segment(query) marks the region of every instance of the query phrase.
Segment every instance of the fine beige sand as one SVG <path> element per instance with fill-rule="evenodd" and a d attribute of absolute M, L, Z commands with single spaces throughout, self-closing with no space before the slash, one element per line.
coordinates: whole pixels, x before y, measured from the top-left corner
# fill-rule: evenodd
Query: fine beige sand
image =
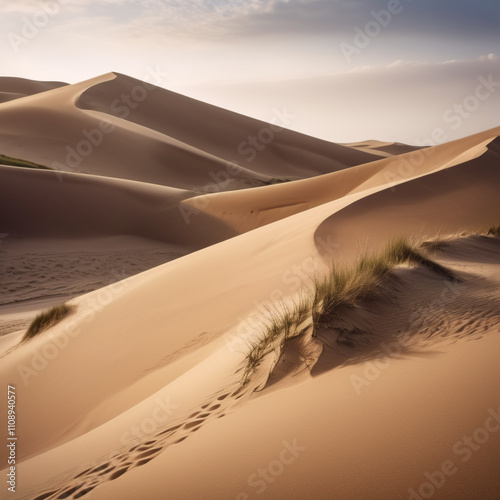
<path fill-rule="evenodd" d="M 112 73 L 72 86 L 0 78 L 0 92 L 18 96 L 0 104 L 0 154 L 41 165 L 49 169 L 0 165 L 0 251 L 2 284 L 0 298 L 0 369 L 3 381 L 16 387 L 17 443 L 17 481 L 14 499 L 251 499 L 498 499 L 500 457 L 500 236 L 484 231 L 500 224 L 500 127 L 436 147 L 421 148 L 372 140 L 343 145 L 333 144 L 242 116 Z M 269 322 L 269 310 L 298 299 L 331 264 L 350 266 L 364 254 L 378 252 L 396 235 L 422 242 L 425 255 L 454 272 L 454 282 L 422 265 L 393 268 L 379 291 L 344 311 L 338 320 L 356 334 L 347 339 L 342 328 L 323 328 L 287 343 L 284 353 L 271 349 L 244 385 L 246 356 Z M 20 342 L 29 323 L 38 311 L 68 300 L 76 308 L 69 316 L 27 342 Z M 68 162 L 68 148 L 89 154 Z M 2 474 L 7 473 L 7 448 L 1 451 Z M 257 137 L 253 153 L 248 152 L 250 137 Z M 4 411 L 0 426 L 8 428 Z"/>
<path fill-rule="evenodd" d="M 25 79 L 12 77 L 0 77 L 0 103 L 9 101 L 36 94 L 68 85 L 61 82 L 44 82 Z"/>

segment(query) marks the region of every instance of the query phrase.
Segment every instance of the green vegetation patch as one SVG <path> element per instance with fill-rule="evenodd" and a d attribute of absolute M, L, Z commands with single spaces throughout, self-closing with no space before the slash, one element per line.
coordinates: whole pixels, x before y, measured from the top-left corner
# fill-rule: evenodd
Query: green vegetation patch
<path fill-rule="evenodd" d="M 53 169 L 44 165 L 39 164 L 25 160 L 21 159 L 14 158 L 0 154 L 0 164 L 25 168 L 41 169 L 46 170 L 53 170 Z"/>

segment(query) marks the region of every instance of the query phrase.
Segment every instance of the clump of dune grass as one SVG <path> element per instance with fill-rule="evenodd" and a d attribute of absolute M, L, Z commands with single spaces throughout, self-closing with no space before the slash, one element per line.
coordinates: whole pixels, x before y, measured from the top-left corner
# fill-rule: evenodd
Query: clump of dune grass
<path fill-rule="evenodd" d="M 424 241 L 420 246 L 426 250 L 433 252 L 440 252 L 442 251 L 449 246 L 449 241 L 452 241 L 444 238 L 440 239 L 439 238 L 437 239 L 430 240 Z"/>
<path fill-rule="evenodd" d="M 327 274 L 321 278 L 314 278 L 312 291 L 304 292 L 300 300 L 289 305 L 283 304 L 278 308 L 269 311 L 263 327 L 263 336 L 249 343 L 249 351 L 246 358 L 247 364 L 243 379 L 245 384 L 265 357 L 273 351 L 280 356 L 287 341 L 303 334 L 312 326 L 314 331 L 321 327 L 338 328 L 340 336 L 348 346 L 353 344 L 351 336 L 366 333 L 356 329 L 348 330 L 339 327 L 339 321 L 345 308 L 352 308 L 380 291 L 380 286 L 395 267 L 403 265 L 415 266 L 421 265 L 451 281 L 458 280 L 452 271 L 425 256 L 420 250 L 418 244 L 412 244 L 402 237 L 391 241 L 384 251 L 376 255 L 364 255 L 353 266 L 343 266 L 332 264 Z"/>
<path fill-rule="evenodd" d="M 0 164 L 25 168 L 30 168 L 48 170 L 53 170 L 51 168 L 41 164 L 36 163 L 21 159 L 15 158 L 0 154 Z"/>
<path fill-rule="evenodd" d="M 246 357 L 246 369 L 243 378 L 243 384 L 248 383 L 251 375 L 261 363 L 265 356 L 276 350 L 279 356 L 282 351 L 286 341 L 296 337 L 305 332 L 310 325 L 310 302 L 309 298 L 303 295 L 298 301 L 289 305 L 283 302 L 280 306 L 273 309 L 268 309 L 268 313 L 264 325 L 264 334 L 259 338 L 249 342 L 249 351 Z"/>
<path fill-rule="evenodd" d="M 487 226 L 479 230 L 475 229 L 462 230 L 455 233 L 440 237 L 438 237 L 428 240 L 422 242 L 420 246 L 424 249 L 433 252 L 440 252 L 449 246 L 451 242 L 461 239 L 473 237 L 490 236 L 500 236 L 500 226 Z"/>
<path fill-rule="evenodd" d="M 384 251 L 377 255 L 371 256 L 364 255 L 354 266 L 348 267 L 333 264 L 325 277 L 315 280 L 314 300 L 312 306 L 314 324 L 316 328 L 324 326 L 331 326 L 338 315 L 339 309 L 343 307 L 351 308 L 374 293 L 379 286 L 396 266 L 403 265 L 422 265 L 452 281 L 457 281 L 454 273 L 449 269 L 428 258 L 421 253 L 416 245 L 412 245 L 405 238 L 399 238 L 391 241 Z"/>
<path fill-rule="evenodd" d="M 491 226 L 486 232 L 487 235 L 496 236 L 500 236 L 500 226 Z"/>
<path fill-rule="evenodd" d="M 53 326 L 69 315 L 75 308 L 75 306 L 65 303 L 54 307 L 37 315 L 28 327 L 28 328 L 22 339 L 22 342 L 29 340 L 37 335 Z"/>
<path fill-rule="evenodd" d="M 433 272 L 441 275 L 451 281 L 457 281 L 455 274 L 448 268 L 439 264 L 431 259 L 428 258 L 420 252 L 417 246 L 409 243 L 403 238 L 399 238 L 390 242 L 390 243 L 382 257 L 388 261 L 388 264 L 394 266 L 403 264 L 414 265 L 421 265 L 427 268 Z"/>

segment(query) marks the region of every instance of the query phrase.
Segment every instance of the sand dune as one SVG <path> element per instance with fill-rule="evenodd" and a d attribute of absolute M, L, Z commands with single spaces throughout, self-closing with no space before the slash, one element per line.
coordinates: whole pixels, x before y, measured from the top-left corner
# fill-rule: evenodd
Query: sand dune
<path fill-rule="evenodd" d="M 483 426 L 492 413 L 498 415 L 496 355 L 498 348 L 498 265 L 498 242 L 478 242 L 465 250 L 460 242 L 452 249 L 468 255 L 466 267 L 458 258 L 454 263 L 469 275 L 466 295 L 482 294 L 483 279 L 488 276 L 490 299 L 471 304 L 469 298 L 459 294 L 459 301 L 448 303 L 445 323 L 438 306 L 427 319 L 425 326 L 432 336 L 418 339 L 387 360 L 374 356 L 355 361 L 351 353 L 332 353 L 322 363 L 322 374 L 306 381 L 255 397 L 237 406 L 222 419 L 193 406 L 191 419 L 187 413 L 144 440 L 139 448 L 130 448 L 92 463 L 94 470 L 66 483 L 66 488 L 84 485 L 88 488 L 99 485 L 92 493 L 98 498 L 119 498 L 148 484 L 147 498 L 161 497 L 161 488 L 168 484 L 170 493 L 177 498 L 193 498 L 203 494 L 211 498 L 244 498 L 260 494 L 264 498 L 407 498 L 428 479 L 424 474 L 439 470 L 445 461 L 452 460 L 454 472 L 440 489 L 434 488 L 436 498 L 495 498 L 499 485 L 494 456 L 499 444 L 498 435 L 490 434 L 488 444 L 467 455 L 464 439 Z M 387 335 L 394 327 L 405 328 L 414 303 L 425 308 L 441 293 L 442 283 L 418 272 L 412 276 L 399 274 L 407 288 L 402 303 L 376 315 L 387 346 L 400 346 Z M 496 253 L 485 274 L 475 272 L 474 254 L 484 263 L 485 253 L 492 257 Z M 94 442 L 102 439 L 107 427 L 94 435 Z M 162 470 L 169 473 L 162 482 L 157 479 Z M 194 470 L 198 470 L 197 481 L 188 481 Z M 395 313 L 397 321 L 388 321 L 386 314 Z M 119 482 L 113 477 L 129 469 Z M 232 402 L 220 405 L 227 412 Z M 140 463 L 158 457 L 145 467 Z M 175 442 L 187 436 L 182 445 Z M 454 344 L 459 336 L 465 341 Z"/>
<path fill-rule="evenodd" d="M 237 234 L 232 228 L 197 209 L 210 193 L 263 185 L 299 177 L 306 177 L 371 160 L 377 157 L 286 130 L 275 132 L 281 139 L 270 144 L 258 144 L 258 155 L 249 163 L 237 150 L 242 141 L 264 129 L 270 131 L 267 124 L 196 101 L 124 76 L 111 73 L 79 84 L 58 87 L 54 84 L 11 79 L 0 79 L 4 89 L 17 88 L 26 97 L 1 105 L 0 112 L 4 129 L 0 124 L 1 155 L 33 162 L 66 173 L 0 168 L 0 175 L 7 192 L 0 202 L 4 213 L 10 213 L 2 231 L 11 237 L 3 247 L 6 252 L 4 263 L 28 260 L 26 267 L 42 277 L 49 273 L 61 276 L 49 288 L 54 300 L 72 297 L 90 290 L 113 277 L 112 273 L 99 271 L 99 265 L 88 266 L 88 274 L 80 278 L 74 273 L 66 273 L 66 279 L 58 272 L 76 262 L 67 246 L 68 238 L 92 239 L 83 243 L 87 250 L 85 260 L 100 260 L 112 257 L 105 239 L 122 235 L 144 238 L 140 247 L 142 266 L 122 264 L 122 272 L 127 276 Z M 58 256 L 41 269 L 37 262 L 46 255 L 21 250 L 18 238 L 65 238 L 56 242 Z M 6 295 L 3 304 L 23 302 L 13 296 L 24 289 L 25 300 L 39 298 L 40 282 L 33 278 L 27 285 L 9 272 L 4 272 Z M 124 102 L 117 106 L 114 101 L 126 94 L 138 98 L 128 107 L 129 113 L 123 117 Z M 40 205 L 37 195 L 41 188 L 53 202 Z M 195 208 L 182 205 L 181 200 L 196 196 Z M 137 244 L 123 242 L 132 251 L 137 253 Z M 295 150 L 291 163 L 286 148 Z M 110 177 L 133 182 L 113 182 Z M 53 89 L 37 95 L 34 91 L 48 90 L 52 85 Z M 231 162 L 235 157 L 242 166 Z M 92 205 L 87 201 L 91 191 Z M 166 243 L 160 249 L 157 241 Z"/>
<path fill-rule="evenodd" d="M 49 500 L 61 498 L 121 499 L 126 498 L 264 498 L 317 499 L 498 498 L 499 404 L 500 241 L 497 230 L 483 231 L 500 223 L 499 128 L 429 149 L 372 141 L 337 146 L 283 129 L 243 170 L 231 170 L 240 142 L 268 125 L 147 85 L 147 96 L 125 116 L 112 102 L 143 83 L 112 73 L 89 81 L 0 104 L 0 115 L 13 122 L 0 130 L 5 155 L 47 165 L 62 161 L 64 150 L 105 119 L 116 127 L 77 168 L 61 172 L 0 165 L 2 195 L 0 199 L 3 294 L 0 298 L 0 319 L 9 333 L 0 338 L 2 378 L 17 388 L 17 486 L 14 498 Z M 352 266 L 366 253 L 373 255 L 399 235 L 405 235 L 431 263 L 396 264 L 364 295 L 337 311 L 334 323 L 318 327 L 311 300 L 301 324 L 302 333 L 285 341 L 282 335 L 250 372 L 247 355 L 271 322 L 269 310 L 282 311 L 315 286 L 310 277 L 326 275 L 329 264 Z M 23 343 L 24 325 L 37 309 L 70 298 L 75 311 L 46 331 Z M 206 193 L 204 184 L 218 182 L 219 193 Z M 0 454 L 2 466 L 7 467 L 7 450 Z M 444 265 L 451 276 L 437 273 Z"/>
<path fill-rule="evenodd" d="M 37 162 L 60 170 L 123 178 L 189 189 L 195 187 L 203 192 L 216 182 L 219 191 L 313 176 L 370 161 L 378 157 L 355 149 L 333 144 L 283 129 L 287 120 L 285 111 L 277 109 L 274 126 L 190 99 L 119 74 L 111 73 L 82 83 L 57 89 L 3 105 L 0 109 L 3 126 L 0 130 L 2 141 L 2 154 Z"/>
<path fill-rule="evenodd" d="M 67 85 L 67 84 L 60 82 L 43 82 L 11 77 L 0 77 L 0 103 L 13 100 L 47 91 Z"/>
<path fill-rule="evenodd" d="M 0 307 L 4 312 L 21 309 L 42 299 L 51 298 L 51 304 L 103 287 L 112 280 L 121 279 L 164 263 L 201 248 L 232 236 L 235 232 L 210 216 L 202 214 L 187 224 L 178 203 L 194 193 L 169 187 L 103 177 L 0 166 L 0 178 L 4 193 L 0 200 L 0 212 L 4 215 L 2 223 L 2 290 L 0 294 Z M 43 191 L 43 201 L 39 198 Z"/>
<path fill-rule="evenodd" d="M 118 73 L 116 79 L 91 87 L 79 97 L 78 106 L 84 108 L 112 114 L 157 131 L 227 161 L 236 163 L 259 173 L 276 177 L 294 179 L 329 172 L 375 159 L 374 155 L 324 141 L 285 129 L 291 119 L 286 109 L 270 110 L 270 120 L 272 125 L 177 94 L 146 85 L 147 97 L 135 106 L 129 107 L 121 101 L 119 107 L 116 102 L 117 95 L 134 95 L 133 89 L 145 86 L 142 82 Z M 255 146 L 248 138 L 252 136 L 256 137 Z"/>
<path fill-rule="evenodd" d="M 416 151 L 423 148 L 420 147 L 394 142 L 395 143 L 372 140 L 352 143 L 346 143 L 342 145 L 384 157 L 389 157 Z"/>
<path fill-rule="evenodd" d="M 490 173 L 496 180 L 499 171 L 495 167 L 498 161 L 498 138 L 500 127 L 463 140 L 432 148 L 402 155 L 395 158 L 376 161 L 319 177 L 299 181 L 289 184 L 270 186 L 263 189 L 234 193 L 221 193 L 195 198 L 186 199 L 182 203 L 191 214 L 208 213 L 241 233 L 353 193 L 365 191 L 367 192 L 375 186 L 401 182 L 423 177 L 423 181 L 414 181 L 418 187 L 413 196 L 418 198 L 423 188 L 423 196 L 434 196 L 436 192 L 441 194 L 441 189 L 448 190 L 457 188 L 447 184 L 445 171 L 435 178 L 435 173 L 451 167 L 463 164 L 464 175 L 457 176 L 456 182 L 467 188 L 469 182 L 483 184 L 478 189 L 494 190 L 498 184 L 490 182 Z M 386 194 L 379 195 L 388 198 L 391 203 L 397 201 L 411 203 L 408 193 L 415 190 L 411 187 L 404 187 L 409 192 L 391 187 Z M 477 209 L 478 213 L 487 213 L 486 206 L 482 209 L 474 206 L 475 198 L 471 193 L 469 197 L 472 213 Z M 468 210 L 463 198 L 455 197 L 456 202 L 462 206 L 462 213 Z M 417 211 L 409 209 L 416 216 L 428 221 L 428 213 L 420 215 Z M 495 198 L 486 197 L 483 201 L 497 207 Z M 475 166 L 480 169 L 488 169 L 484 176 L 475 174 Z M 476 223 L 466 215 L 462 221 L 464 225 Z M 385 203 L 377 203 L 377 207 L 386 207 Z M 493 209 L 493 222 L 497 215 Z M 388 225 L 388 232 L 392 232 L 392 226 Z"/>
<path fill-rule="evenodd" d="M 5 231 L 13 236 L 37 238 L 50 237 L 55 238 L 94 237 L 127 234 L 141 237 L 166 241 L 177 244 L 207 245 L 232 235 L 217 221 L 210 223 L 210 217 L 201 215 L 188 228 L 178 207 L 179 202 L 193 194 L 189 191 L 168 187 L 103 177 L 8 167 L 0 167 L 1 183 L 9 188 L 0 203 L 3 211 L 9 214 L 4 227 Z M 51 201 L 41 204 L 37 195 L 41 192 Z"/>

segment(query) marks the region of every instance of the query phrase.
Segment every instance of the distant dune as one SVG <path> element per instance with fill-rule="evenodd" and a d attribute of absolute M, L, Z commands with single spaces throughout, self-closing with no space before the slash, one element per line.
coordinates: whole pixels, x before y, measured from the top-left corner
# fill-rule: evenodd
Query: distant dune
<path fill-rule="evenodd" d="M 277 118 L 271 125 L 114 73 L 73 85 L 0 78 L 0 274 L 0 370 L 3 380 L 16 388 L 16 491 L 10 498 L 35 500 L 76 499 L 341 499 L 498 499 L 500 438 L 500 367 L 500 127 L 436 147 L 424 148 L 372 140 L 340 145 L 287 130 L 287 110 L 270 110 Z M 66 318 L 24 342 L 26 328 L 36 314 L 64 301 L 75 307 Z M 410 243 L 384 268 L 376 256 L 399 236 Z M 8 448 L 0 453 L 3 474 L 8 473 Z M 329 300 L 323 277 L 331 275 Z M 7 430 L 5 411 L 0 423 Z"/>
<path fill-rule="evenodd" d="M 65 86 L 67 83 L 57 82 L 43 82 L 11 77 L 0 77 L 0 103 L 9 101 L 51 90 Z"/>

